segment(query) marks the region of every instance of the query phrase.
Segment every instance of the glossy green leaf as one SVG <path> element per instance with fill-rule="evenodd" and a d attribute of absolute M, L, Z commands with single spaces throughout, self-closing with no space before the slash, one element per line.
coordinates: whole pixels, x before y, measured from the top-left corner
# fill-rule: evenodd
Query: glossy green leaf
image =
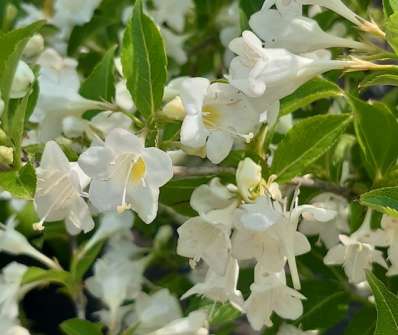
<path fill-rule="evenodd" d="M 369 272 L 367 274 L 367 279 L 372 291 L 375 298 L 377 313 L 377 321 L 376 326 L 375 335 L 398 335 L 398 297 L 387 289 L 383 282 L 376 277 L 373 273 Z"/>
<path fill-rule="evenodd" d="M 392 48 L 394 49 L 395 53 L 398 53 L 398 14 L 396 11 L 394 14 L 390 15 L 385 24 L 386 38 L 386 39 Z"/>
<path fill-rule="evenodd" d="M 61 330 L 67 335 L 101 335 L 103 334 L 102 329 L 102 325 L 96 324 L 93 323 L 86 320 L 79 319 L 75 318 L 77 319 L 71 319 L 63 322 L 60 326 Z"/>
<path fill-rule="evenodd" d="M 309 118 L 299 122 L 290 130 L 285 138 L 281 142 L 275 152 L 271 168 L 271 173 L 277 175 L 280 182 L 287 181 L 294 177 L 299 175 L 310 165 L 329 150 L 337 141 L 340 136 L 344 131 L 351 121 L 350 115 L 322 115 Z"/>
<path fill-rule="evenodd" d="M 140 113 L 148 118 L 154 115 L 160 106 L 162 101 L 164 88 L 167 77 L 167 59 L 163 40 L 158 27 L 150 18 L 143 13 L 143 4 L 141 0 L 135 2 L 133 14 L 128 24 L 123 38 L 122 55 L 121 55 L 124 74 L 127 80 L 127 86 Z"/>
<path fill-rule="evenodd" d="M 371 104 L 358 99 L 352 96 L 350 100 L 353 107 L 355 118 L 355 127 L 357 138 L 362 150 L 367 168 L 373 177 L 379 179 L 383 176 L 396 161 L 398 157 L 398 147 L 395 142 L 398 137 L 398 122 L 387 106 L 381 103 L 375 103 Z"/>
<path fill-rule="evenodd" d="M 2 98 L 5 104 L 5 109 L 3 115 L 3 122 L 7 122 L 7 113 L 10 90 L 17 66 L 22 53 L 29 39 L 43 27 L 45 21 L 39 21 L 28 26 L 0 35 L 0 89 Z"/>
<path fill-rule="evenodd" d="M 15 197 L 20 199 L 24 199 L 28 200 L 33 199 L 35 193 L 36 187 L 36 176 L 35 171 L 32 165 L 29 163 L 24 166 L 18 171 L 12 171 L 0 172 L 0 188 L 11 193 Z"/>
<path fill-rule="evenodd" d="M 71 271 L 75 279 L 81 280 L 92 265 L 95 261 L 102 249 L 104 244 L 103 242 L 100 242 L 95 245 L 89 250 L 81 257 L 80 258 L 78 253 L 72 261 Z"/>
<path fill-rule="evenodd" d="M 323 78 L 315 78 L 302 86 L 298 89 L 292 94 L 285 98 L 281 102 L 281 106 L 280 115 L 282 116 L 293 112 L 297 110 L 307 106 L 316 101 L 329 98 L 335 97 L 344 96 L 344 92 L 334 83 Z"/>
<path fill-rule="evenodd" d="M 365 306 L 350 320 L 349 324 L 344 333 L 344 335 L 373 335 L 375 328 L 377 315 L 374 307 Z"/>
<path fill-rule="evenodd" d="M 393 14 L 398 11 L 398 0 L 383 0 L 383 8 L 386 20 L 387 18 Z"/>
<path fill-rule="evenodd" d="M 387 73 L 377 73 L 379 74 L 374 74 L 367 77 L 362 81 L 359 85 L 360 88 L 364 88 L 374 86 L 398 86 L 398 72 L 397 74 Z"/>
<path fill-rule="evenodd" d="M 42 268 L 34 267 L 29 267 L 27 271 L 24 275 L 22 282 L 24 285 L 36 283 L 38 282 L 43 283 L 54 283 L 59 284 L 64 286 L 71 292 L 73 292 L 75 288 L 75 285 L 72 277 L 70 273 L 66 272 L 67 271 L 47 270 Z"/>
<path fill-rule="evenodd" d="M 240 0 L 239 3 L 240 7 L 243 11 L 248 19 L 250 16 L 261 9 L 264 2 L 263 0 Z"/>
<path fill-rule="evenodd" d="M 116 48 L 116 46 L 108 50 L 105 54 L 101 61 L 97 64 L 90 75 L 86 79 L 82 84 L 80 90 L 80 94 L 85 98 L 99 101 L 104 100 L 111 102 L 115 95 L 115 77 L 114 73 L 115 69 L 114 64 L 114 59 Z"/>
<path fill-rule="evenodd" d="M 376 189 L 361 195 L 360 200 L 361 204 L 368 207 L 372 208 L 388 215 L 398 217 L 398 187 L 385 187 L 387 188 Z"/>

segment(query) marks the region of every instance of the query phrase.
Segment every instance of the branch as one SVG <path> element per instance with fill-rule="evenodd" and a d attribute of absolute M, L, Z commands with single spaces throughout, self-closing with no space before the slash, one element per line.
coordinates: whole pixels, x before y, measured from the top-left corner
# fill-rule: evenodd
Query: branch
<path fill-rule="evenodd" d="M 236 171 L 235 168 L 228 167 L 210 166 L 194 167 L 174 166 L 173 168 L 173 172 L 175 177 L 184 177 L 199 176 L 203 176 L 223 174 L 235 174 Z"/>

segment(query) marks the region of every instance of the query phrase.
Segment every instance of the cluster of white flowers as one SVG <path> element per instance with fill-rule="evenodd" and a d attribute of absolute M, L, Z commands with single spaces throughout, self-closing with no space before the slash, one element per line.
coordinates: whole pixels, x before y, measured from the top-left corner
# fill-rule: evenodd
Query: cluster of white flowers
<path fill-rule="evenodd" d="M 33 36 L 25 49 L 24 60 L 19 62 L 10 95 L 13 100 L 27 95 L 36 79 L 40 88 L 37 104 L 29 120 L 35 127 L 24 140 L 23 146 L 42 144 L 44 148 L 39 165 L 36 169 L 37 185 L 34 203 L 39 219 L 33 228 L 38 231 L 45 229 L 45 222 L 63 221 L 70 236 L 97 229 L 81 250 L 81 258 L 99 243 L 107 241 L 104 253 L 95 263 L 93 275 L 84 282 L 88 291 L 104 305 L 96 314 L 113 335 L 131 326 L 138 335 L 209 335 L 207 311 L 198 310 L 184 317 L 178 300 L 165 288 L 150 295 L 143 292 L 146 280 L 144 273 L 152 259 L 151 251 L 137 246 L 131 233 L 135 212 L 141 221 L 150 225 L 158 215 L 160 189 L 174 177 L 171 153 L 145 145 L 146 132 L 135 125 L 135 105 L 128 90 L 119 58 L 114 60 L 116 69 L 115 102 L 89 100 L 80 94 L 81 80 L 76 59 L 66 57 L 66 43 L 74 26 L 89 22 L 101 1 L 54 0 L 53 8 L 42 11 L 31 5 L 22 6 L 27 15 L 17 23 L 21 25 L 43 18 L 59 29 L 45 44 L 42 35 Z M 308 205 L 299 204 L 299 191 L 285 193 L 275 181 L 275 175 L 265 181 L 262 167 L 247 157 L 236 167 L 236 184 L 225 184 L 218 177 L 196 188 L 189 203 L 198 215 L 189 219 L 179 227 L 177 253 L 190 259 L 192 269 L 199 264 L 207 269 L 206 276 L 183 295 L 182 300 L 196 294 L 221 303 L 229 303 L 246 315 L 254 330 L 272 326 L 271 316 L 274 312 L 284 319 L 297 320 L 303 313 L 301 286 L 296 258 L 312 249 L 306 236 L 319 236 L 319 242 L 329 249 L 323 261 L 328 265 L 342 265 L 351 283 L 358 284 L 366 280 L 366 272 L 375 262 L 388 269 L 388 275 L 398 275 L 398 222 L 384 215 L 380 229 L 373 231 L 370 226 L 372 212 L 369 210 L 360 229 L 350 236 L 348 200 L 331 193 L 317 194 Z M 222 43 L 230 49 L 224 60 L 229 66 L 226 80 L 214 81 L 199 77 L 181 77 L 171 80 L 165 90 L 160 116 L 180 123 L 178 148 L 185 154 L 208 159 L 213 165 L 222 163 L 233 150 L 250 144 L 265 123 L 273 129 L 279 124 L 280 101 L 313 78 L 328 71 L 357 68 L 365 65 L 354 60 L 334 60 L 327 48 L 338 47 L 367 50 L 368 44 L 324 32 L 314 19 L 303 16 L 303 5 L 317 5 L 330 9 L 366 31 L 372 25 L 349 10 L 340 0 L 266 0 L 262 9 L 249 18 L 250 30 L 240 32 L 236 2 L 219 20 L 226 23 L 221 36 Z M 169 56 L 182 65 L 188 60 L 182 45 L 188 37 L 183 34 L 186 18 L 193 5 L 191 0 L 154 0 L 145 10 L 160 25 Z M 21 284 L 27 267 L 13 262 L 0 274 L 0 334 L 11 335 L 28 333 L 18 325 L 18 302 L 28 288 Z M 17 229 L 15 219 L 0 226 L 0 251 L 16 255 L 26 255 L 54 270 L 60 270 L 59 264 L 35 249 Z M 247 298 L 238 289 L 239 268 L 254 266 L 254 279 Z M 307 334 L 289 325 L 283 325 L 278 334 Z M 61 148 L 66 144 L 79 156 L 72 162 Z M 388 264 L 378 248 L 388 248 Z M 88 111 L 98 111 L 91 119 L 83 115 Z M 35 65 L 40 66 L 36 77 L 32 69 Z M 293 287 L 288 286 L 287 275 L 291 276 Z M 100 223 L 95 227 L 97 215 Z"/>

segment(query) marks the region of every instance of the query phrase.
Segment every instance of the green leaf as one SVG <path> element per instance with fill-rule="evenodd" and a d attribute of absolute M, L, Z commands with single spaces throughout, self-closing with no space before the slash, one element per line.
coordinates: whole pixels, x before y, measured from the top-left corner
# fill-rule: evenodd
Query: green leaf
<path fill-rule="evenodd" d="M 397 74 L 389 73 L 376 73 L 366 77 L 359 85 L 359 88 L 365 88 L 373 86 L 398 86 L 398 72 Z"/>
<path fill-rule="evenodd" d="M 346 293 L 339 286 L 339 282 L 324 280 L 309 280 L 303 281 L 302 293 L 306 296 L 307 299 L 303 301 L 304 311 L 301 317 L 294 322 L 297 324 L 301 324 L 305 330 L 320 329 L 327 329 L 336 324 L 346 316 L 348 308 L 349 298 Z"/>
<path fill-rule="evenodd" d="M 350 101 L 354 110 L 355 120 L 355 127 L 357 138 L 362 150 L 367 168 L 373 177 L 380 179 L 396 161 L 398 157 L 398 147 L 395 142 L 398 137 L 398 122 L 387 106 L 381 103 L 376 103 L 370 104 L 351 96 Z"/>
<path fill-rule="evenodd" d="M 124 74 L 127 80 L 127 86 L 140 113 L 147 117 L 154 116 L 162 101 L 164 88 L 167 78 L 167 57 L 165 51 L 164 43 L 158 27 L 150 18 L 143 13 L 143 5 L 142 0 L 137 0 L 134 6 L 133 14 L 128 24 L 123 38 L 122 55 L 121 55 Z"/>
<path fill-rule="evenodd" d="M 36 187 L 36 176 L 35 171 L 33 167 L 29 162 L 18 171 L 12 171 L 0 172 L 0 188 L 11 193 L 16 198 L 29 200 L 33 199 L 35 193 Z"/>
<path fill-rule="evenodd" d="M 240 0 L 239 3 L 240 7 L 246 15 L 247 18 L 250 18 L 250 16 L 261 9 L 264 1 L 262 0 Z"/>
<path fill-rule="evenodd" d="M 0 89 L 2 98 L 5 104 L 3 115 L 3 120 L 5 123 L 5 127 L 7 127 L 7 114 L 10 90 L 17 66 L 22 53 L 27 43 L 32 36 L 42 28 L 45 23 L 44 21 L 39 21 L 28 26 L 0 35 Z"/>
<path fill-rule="evenodd" d="M 386 22 L 385 26 L 386 38 L 387 41 L 394 50 L 397 55 L 398 51 L 398 13 L 393 13 L 395 14 L 390 15 Z"/>
<path fill-rule="evenodd" d="M 87 99 L 98 100 L 98 101 L 105 100 L 109 102 L 114 98 L 115 92 L 114 62 L 114 58 L 116 49 L 116 45 L 106 52 L 104 56 L 100 62 L 96 65 L 92 72 L 88 77 L 82 84 L 80 90 L 80 94 Z"/>
<path fill-rule="evenodd" d="M 398 297 L 388 290 L 384 283 L 377 278 L 373 273 L 369 272 L 367 274 L 367 279 L 375 298 L 377 313 L 377 321 L 376 326 L 375 335 L 394 335 L 398 334 Z"/>
<path fill-rule="evenodd" d="M 398 186 L 396 187 L 389 187 L 373 190 L 369 192 L 362 194 L 360 198 L 360 203 L 365 206 L 369 207 L 386 214 L 393 216 L 398 217 Z"/>
<path fill-rule="evenodd" d="M 60 326 L 61 330 L 67 335 L 103 335 L 102 330 L 103 326 L 98 324 L 94 324 L 94 323 L 88 321 L 75 318 L 76 319 L 71 319 L 63 322 Z"/>
<path fill-rule="evenodd" d="M 81 280 L 92 265 L 101 251 L 103 247 L 104 243 L 100 242 L 95 245 L 86 253 L 81 257 L 80 258 L 78 253 L 72 261 L 71 271 L 75 279 L 80 280 Z"/>
<path fill-rule="evenodd" d="M 383 0 L 383 8 L 385 16 L 385 20 L 386 19 L 396 12 L 398 11 L 398 0 Z"/>
<path fill-rule="evenodd" d="M 293 112 L 297 110 L 307 106 L 314 102 L 319 100 L 324 99 L 335 97 L 344 96 L 344 92 L 334 83 L 323 78 L 315 78 L 302 86 L 298 89 L 292 94 L 285 98 L 281 102 L 281 106 L 280 115 L 282 116 Z"/>
<path fill-rule="evenodd" d="M 301 174 L 308 166 L 314 162 L 329 150 L 336 142 L 351 121 L 350 115 L 318 115 L 299 122 L 289 131 L 286 137 L 282 140 L 277 149 L 274 156 L 271 168 L 271 173 L 277 175 L 280 182 L 287 181 L 296 176 Z"/>
<path fill-rule="evenodd" d="M 357 334 L 366 335 L 373 335 L 374 333 L 376 322 L 376 311 L 374 307 L 370 307 L 364 306 L 350 321 L 350 322 L 343 335 L 359 335 Z"/>

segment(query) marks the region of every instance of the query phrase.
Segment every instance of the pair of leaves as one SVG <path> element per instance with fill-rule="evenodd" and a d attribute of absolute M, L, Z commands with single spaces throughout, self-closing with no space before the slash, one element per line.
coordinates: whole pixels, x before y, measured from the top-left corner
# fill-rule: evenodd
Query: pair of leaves
<path fill-rule="evenodd" d="M 367 169 L 374 180 L 378 180 L 382 178 L 396 162 L 398 158 L 398 147 L 395 142 L 398 137 L 398 123 L 395 117 L 386 105 L 376 102 L 372 104 L 363 101 L 354 97 L 350 97 L 350 102 L 353 108 L 355 117 L 355 127 L 357 138 L 361 148 Z M 379 128 L 382 131 L 374 131 Z"/>
<path fill-rule="evenodd" d="M 153 21 L 143 13 L 143 5 L 142 0 L 139 0 L 135 3 L 132 17 L 128 23 L 123 39 L 123 43 L 121 56 L 124 75 L 127 79 L 127 87 L 139 112 L 146 118 L 153 117 L 162 103 L 164 88 L 167 78 L 167 58 L 163 41 L 159 29 Z"/>
<path fill-rule="evenodd" d="M 311 117 L 299 122 L 291 129 L 279 145 L 274 156 L 271 168 L 271 173 L 277 175 L 279 182 L 284 182 L 289 180 L 305 171 L 305 169 L 313 163 L 330 149 L 337 141 L 352 120 L 350 115 L 343 114 L 341 115 L 320 115 Z"/>

